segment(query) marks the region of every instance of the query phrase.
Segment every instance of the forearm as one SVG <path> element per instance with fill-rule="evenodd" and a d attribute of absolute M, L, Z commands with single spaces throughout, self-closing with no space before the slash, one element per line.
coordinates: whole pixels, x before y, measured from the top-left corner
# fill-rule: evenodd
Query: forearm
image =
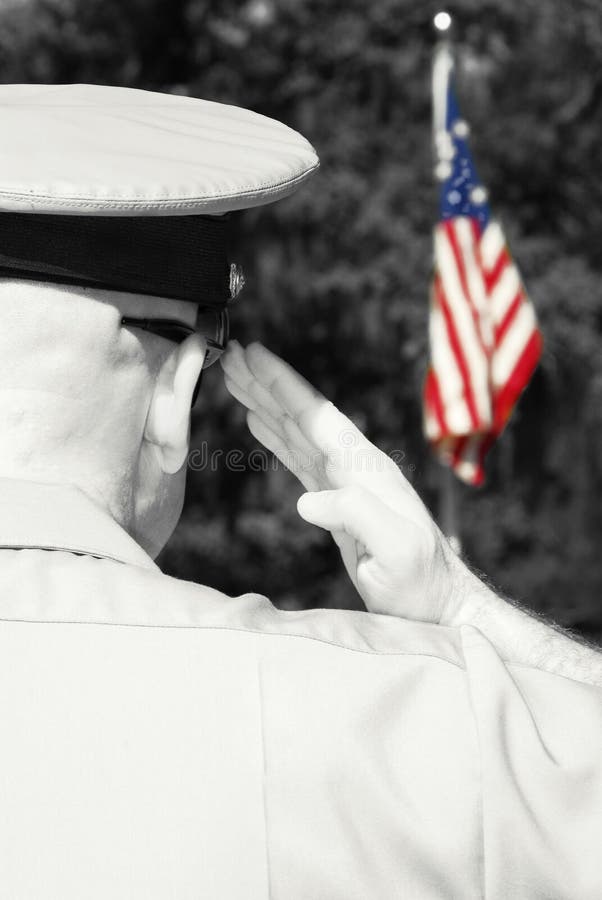
<path fill-rule="evenodd" d="M 502 658 L 509 662 L 528 665 L 583 682 L 602 687 L 602 653 L 600 649 L 586 643 L 539 617 L 498 596 L 458 560 L 454 589 L 457 596 L 445 625 L 471 625 L 479 629 L 495 648 Z"/>

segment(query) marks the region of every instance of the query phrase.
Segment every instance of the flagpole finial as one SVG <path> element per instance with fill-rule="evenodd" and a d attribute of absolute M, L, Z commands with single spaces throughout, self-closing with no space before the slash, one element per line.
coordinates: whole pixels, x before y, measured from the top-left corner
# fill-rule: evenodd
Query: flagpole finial
<path fill-rule="evenodd" d="M 447 11 L 443 10 L 437 12 L 433 18 L 433 25 L 436 31 L 442 33 L 448 32 L 452 24 L 452 17 Z"/>

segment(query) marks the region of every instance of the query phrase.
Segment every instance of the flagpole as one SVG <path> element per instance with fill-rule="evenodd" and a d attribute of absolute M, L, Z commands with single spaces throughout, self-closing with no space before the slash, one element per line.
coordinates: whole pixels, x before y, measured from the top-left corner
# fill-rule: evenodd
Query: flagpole
<path fill-rule="evenodd" d="M 448 33 L 452 25 L 452 20 L 448 13 L 440 12 L 435 15 L 433 22 L 437 38 L 433 54 L 432 81 L 433 138 L 436 161 L 440 163 L 441 155 L 441 149 L 440 145 L 441 137 L 446 133 L 447 103 L 447 95 L 449 80 L 453 67 L 453 60 L 449 35 Z"/>
<path fill-rule="evenodd" d="M 449 136 L 447 130 L 447 101 L 449 80 L 453 69 L 453 62 L 449 34 L 453 24 L 452 17 L 445 11 L 439 11 L 432 19 L 437 38 L 433 54 L 432 76 L 433 148 L 436 178 L 441 182 L 449 176 L 450 156 Z M 441 528 L 456 553 L 461 553 L 461 543 L 457 488 L 455 476 L 450 466 L 439 465 L 439 520 Z"/>
<path fill-rule="evenodd" d="M 449 541 L 454 551 L 459 555 L 462 548 L 460 530 L 457 487 L 456 478 L 451 468 L 440 464 L 439 469 L 439 521 L 441 529 Z"/>

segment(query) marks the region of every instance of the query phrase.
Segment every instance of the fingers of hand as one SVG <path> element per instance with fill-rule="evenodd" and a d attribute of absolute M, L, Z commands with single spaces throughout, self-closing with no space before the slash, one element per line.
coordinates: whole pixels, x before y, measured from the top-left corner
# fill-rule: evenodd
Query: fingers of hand
<path fill-rule="evenodd" d="M 319 452 L 301 432 L 297 424 L 280 405 L 276 403 L 250 372 L 246 365 L 242 348 L 233 341 L 232 355 L 229 350 L 223 366 L 226 387 L 235 398 L 250 410 L 254 411 L 267 427 L 290 445 L 292 451 L 317 460 Z"/>
<path fill-rule="evenodd" d="M 271 418 L 280 419 L 283 411 L 281 405 L 276 402 L 269 391 L 259 382 L 249 368 L 247 363 L 245 351 L 237 341 L 231 340 L 227 350 L 220 359 L 221 364 L 226 376 L 244 392 L 246 399 L 240 401 L 252 409 L 265 411 Z M 247 400 L 251 401 L 250 407 Z"/>
<path fill-rule="evenodd" d="M 295 475 L 308 492 L 319 490 L 320 484 L 316 475 L 306 457 L 298 454 L 282 439 L 281 435 L 267 427 L 263 420 L 251 410 L 246 417 L 249 429 L 255 438 L 269 450 L 291 473 Z"/>
<path fill-rule="evenodd" d="M 328 472 L 334 474 L 336 486 L 354 483 L 358 477 L 369 486 L 384 473 L 394 474 L 400 484 L 406 484 L 404 477 L 392 461 L 364 436 L 351 420 L 328 401 L 289 365 L 258 343 L 253 343 L 243 351 L 248 370 L 256 379 L 261 389 L 268 392 L 281 409 L 287 435 L 299 451 L 309 454 L 313 449 L 324 455 Z M 258 397 L 259 388 L 252 394 Z M 262 411 L 258 408 L 256 412 L 261 415 Z"/>
<path fill-rule="evenodd" d="M 250 430 L 254 437 L 279 459 L 292 473 L 296 475 L 307 490 L 315 490 L 327 486 L 324 482 L 324 469 L 319 454 L 301 435 L 297 426 L 288 419 L 277 421 L 264 409 L 257 410 L 255 400 L 236 382 L 225 372 L 224 379 L 229 393 L 249 410 L 247 421 Z"/>
<path fill-rule="evenodd" d="M 321 453 L 305 436 L 301 431 L 297 423 L 287 415 L 280 421 L 282 429 L 287 440 L 295 449 L 300 454 L 305 456 L 313 461 L 316 467 L 324 470 L 324 460 Z"/>
<path fill-rule="evenodd" d="M 256 342 L 248 346 L 244 352 L 249 371 L 254 375 L 262 389 L 268 391 L 276 403 L 282 410 L 282 419 L 295 444 L 307 451 L 325 452 L 338 450 L 346 440 L 350 447 L 367 441 L 354 425 L 289 365 Z"/>
<path fill-rule="evenodd" d="M 323 453 L 326 479 L 334 487 L 359 486 L 380 498 L 394 511 L 404 515 L 411 515 L 417 496 L 399 468 L 391 458 L 368 440 L 347 417 L 329 402 L 323 406 L 310 422 L 302 419 L 300 423 L 301 429 Z"/>
<path fill-rule="evenodd" d="M 384 474 L 393 475 L 399 484 L 409 487 L 403 475 L 393 461 L 368 440 L 349 418 L 328 401 L 289 365 L 258 343 L 252 343 L 244 352 L 248 368 L 262 386 L 298 427 L 295 437 L 296 446 L 301 446 L 301 436 L 307 443 L 307 449 L 312 446 L 326 457 L 328 469 L 339 476 L 341 485 L 353 483 L 358 477 L 369 486 Z"/>
<path fill-rule="evenodd" d="M 262 420 L 267 428 L 283 436 L 279 422 L 275 419 L 263 408 L 260 414 L 256 412 L 256 403 L 253 397 L 242 387 L 227 374 L 225 372 L 224 381 L 226 386 L 231 395 L 250 411 L 255 412 Z"/>
<path fill-rule="evenodd" d="M 289 365 L 258 342 L 254 342 L 245 349 L 245 357 L 249 369 L 261 386 L 270 393 L 273 398 L 291 418 L 297 421 L 303 413 L 324 402 L 324 397 L 317 391 L 297 372 Z"/>
<path fill-rule="evenodd" d="M 249 369 L 263 388 L 267 390 L 291 420 L 295 422 L 307 441 L 323 453 L 335 452 L 346 447 L 352 449 L 357 448 L 370 449 L 379 452 L 364 436 L 351 421 L 289 365 L 258 343 L 252 343 L 244 352 Z"/>
<path fill-rule="evenodd" d="M 224 369 L 229 379 L 227 383 L 233 394 L 262 420 L 268 429 L 282 438 L 292 452 L 316 460 L 312 470 L 319 475 L 321 487 L 331 486 L 335 488 L 353 485 L 361 485 L 384 500 L 393 510 L 403 513 L 413 490 L 395 463 L 366 438 L 348 418 L 314 389 L 291 367 L 258 343 L 253 343 L 245 350 L 236 342 L 232 342 L 231 349 L 225 354 Z"/>

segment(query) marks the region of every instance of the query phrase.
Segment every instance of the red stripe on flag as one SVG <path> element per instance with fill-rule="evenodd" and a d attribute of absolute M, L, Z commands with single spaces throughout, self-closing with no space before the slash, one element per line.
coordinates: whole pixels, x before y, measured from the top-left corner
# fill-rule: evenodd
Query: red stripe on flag
<path fill-rule="evenodd" d="M 479 245 L 480 239 L 482 235 L 482 230 L 480 224 L 476 218 L 471 217 L 469 219 L 473 235 L 473 239 L 476 247 L 480 246 Z"/>
<path fill-rule="evenodd" d="M 448 334 L 450 345 L 462 378 L 466 403 L 472 422 L 473 427 L 476 431 L 481 425 L 477 410 L 469 371 L 451 312 L 444 293 L 440 277 L 437 275 L 435 279 L 435 295 L 444 317 Z"/>
<path fill-rule="evenodd" d="M 497 393 L 494 399 L 494 414 L 493 433 L 496 437 L 502 432 L 509 418 L 518 399 L 530 380 L 537 365 L 542 352 L 543 342 L 542 335 L 538 330 L 534 330 L 512 373 L 504 385 Z"/>
<path fill-rule="evenodd" d="M 483 268 L 483 273 L 487 291 L 490 292 L 495 286 L 499 280 L 505 269 L 508 265 L 513 264 L 507 247 L 504 247 L 500 253 L 493 267 L 489 270 Z"/>
<path fill-rule="evenodd" d="M 429 368 L 427 372 L 425 383 L 425 401 L 436 419 L 440 429 L 443 434 L 447 433 L 448 429 L 445 417 L 444 407 L 441 396 L 437 377 L 433 369 Z"/>
<path fill-rule="evenodd" d="M 501 343 L 504 336 L 508 330 L 520 308 L 525 298 L 521 287 L 515 296 L 501 322 L 496 326 L 494 331 L 495 343 L 497 346 Z"/>

